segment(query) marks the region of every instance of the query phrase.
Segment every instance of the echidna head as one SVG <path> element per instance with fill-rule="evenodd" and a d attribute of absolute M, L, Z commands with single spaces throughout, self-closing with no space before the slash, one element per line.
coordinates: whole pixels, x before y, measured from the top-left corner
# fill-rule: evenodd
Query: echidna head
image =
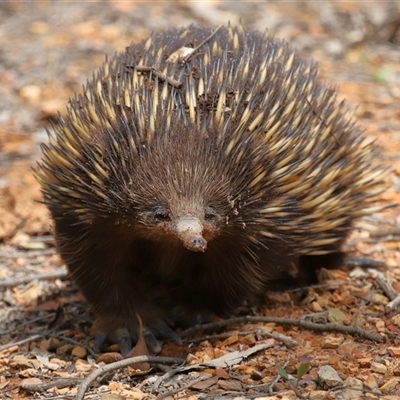
<path fill-rule="evenodd" d="M 234 167 L 228 165 L 228 161 L 216 143 L 210 143 L 216 139 L 210 137 L 206 138 L 196 133 L 187 134 L 180 132 L 179 139 L 164 143 L 159 143 L 141 155 L 135 168 L 134 206 L 139 224 L 139 231 L 153 240 L 164 240 L 182 244 L 186 249 L 196 252 L 202 252 L 206 251 L 208 243 L 213 239 L 230 231 L 241 217 L 232 200 L 240 190 L 234 183 L 238 181 Z"/>

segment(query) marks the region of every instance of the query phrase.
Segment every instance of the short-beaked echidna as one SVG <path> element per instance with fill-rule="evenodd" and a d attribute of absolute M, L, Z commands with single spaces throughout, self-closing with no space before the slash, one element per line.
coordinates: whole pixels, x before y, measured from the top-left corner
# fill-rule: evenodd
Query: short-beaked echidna
<path fill-rule="evenodd" d="M 262 289 L 266 283 L 312 267 L 322 259 L 325 267 L 336 256 L 355 219 L 374 212 L 373 197 L 380 192 L 384 170 L 376 164 L 376 150 L 372 144 L 367 144 L 346 106 L 336 100 L 336 92 L 318 81 L 316 64 L 304 62 L 288 45 L 259 32 L 230 27 L 213 30 L 199 27 L 190 27 L 157 33 L 108 60 L 86 86 L 83 93 L 71 101 L 67 113 L 49 135 L 49 144 L 43 146 L 43 157 L 35 172 L 54 222 L 57 248 L 69 270 L 98 315 L 98 331 L 109 336 L 117 336 L 125 351 L 129 348 L 129 337 L 137 336 L 137 312 L 146 326 L 156 336 L 175 337 L 170 325 L 175 308 L 195 313 L 209 312 L 221 315 Z"/>

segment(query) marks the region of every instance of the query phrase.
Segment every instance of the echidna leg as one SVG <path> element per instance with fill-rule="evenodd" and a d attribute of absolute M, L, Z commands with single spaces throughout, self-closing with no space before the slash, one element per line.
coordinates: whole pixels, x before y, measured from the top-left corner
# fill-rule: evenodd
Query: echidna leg
<path fill-rule="evenodd" d="M 120 236 L 115 231 L 110 237 L 110 232 L 99 226 L 84 227 L 72 220 L 60 219 L 55 218 L 56 241 L 59 252 L 76 282 L 92 306 L 98 317 L 94 325 L 95 340 L 96 348 L 100 348 L 106 339 L 119 344 L 121 348 L 121 352 L 125 354 L 131 350 L 133 342 L 138 339 L 139 327 L 136 313 L 141 316 L 149 347 L 156 349 L 156 338 L 180 343 L 180 338 L 168 325 L 164 318 L 166 313 L 161 307 L 152 302 L 147 295 L 153 283 L 148 276 L 143 274 L 142 268 L 137 268 L 138 261 L 131 252 L 132 242 L 124 236 Z"/>

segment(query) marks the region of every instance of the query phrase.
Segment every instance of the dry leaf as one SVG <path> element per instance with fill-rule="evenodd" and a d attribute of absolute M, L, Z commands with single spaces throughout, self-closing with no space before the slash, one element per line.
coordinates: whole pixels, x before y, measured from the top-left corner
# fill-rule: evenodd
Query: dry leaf
<path fill-rule="evenodd" d="M 146 343 L 143 333 L 143 324 L 140 316 L 137 312 L 136 315 L 139 325 L 139 334 L 137 342 L 133 349 L 127 354 L 126 358 L 138 356 L 148 356 L 149 352 Z M 151 368 L 149 363 L 147 362 L 143 362 L 139 363 L 136 363 L 131 366 L 133 368 L 138 369 L 142 371 L 147 371 Z"/>

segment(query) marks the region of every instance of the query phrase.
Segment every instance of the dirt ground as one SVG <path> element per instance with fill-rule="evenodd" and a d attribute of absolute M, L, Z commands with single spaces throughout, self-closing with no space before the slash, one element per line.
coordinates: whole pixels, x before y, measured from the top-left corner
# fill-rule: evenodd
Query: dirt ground
<path fill-rule="evenodd" d="M 47 140 L 45 128 L 55 121 L 59 112 L 64 113 L 67 102 L 109 55 L 122 50 L 129 44 L 145 38 L 154 30 L 192 24 L 215 26 L 229 22 L 260 30 L 268 29 L 271 35 L 285 39 L 307 59 L 311 57 L 319 62 L 320 78 L 340 88 L 340 97 L 357 106 L 356 115 L 366 134 L 382 147 L 382 161 L 391 168 L 388 190 L 377 199 L 378 204 L 399 204 L 400 195 L 400 2 L 307 2 L 161 1 L 147 2 L 113 1 L 89 2 L 34 1 L 30 2 L 2 1 L 0 7 L 0 399 L 67 399 L 75 397 L 84 377 L 100 366 L 121 359 L 114 345 L 101 355 L 93 353 L 90 329 L 93 319 L 89 307 L 68 276 L 54 248 L 51 222 L 31 170 L 40 155 L 40 143 Z M 400 320 L 397 294 L 400 290 L 400 218 L 398 208 L 394 207 L 359 222 L 345 247 L 350 256 L 373 260 L 370 267 L 353 266 L 343 271 L 332 271 L 320 286 L 307 288 L 303 292 L 267 294 L 269 305 L 252 310 L 253 317 L 289 318 L 272 322 L 261 319 L 204 329 L 186 336 L 182 346 L 165 344 L 161 356 L 186 358 L 187 364 L 205 364 L 188 371 L 160 364 L 147 373 L 129 367 L 114 369 L 93 380 L 86 392 L 87 399 L 263 399 L 400 399 Z M 212 361 L 230 352 L 237 356 L 234 362 Z M 316 323 L 324 326 L 317 332 Z M 244 353 L 252 348 L 255 354 Z"/>

